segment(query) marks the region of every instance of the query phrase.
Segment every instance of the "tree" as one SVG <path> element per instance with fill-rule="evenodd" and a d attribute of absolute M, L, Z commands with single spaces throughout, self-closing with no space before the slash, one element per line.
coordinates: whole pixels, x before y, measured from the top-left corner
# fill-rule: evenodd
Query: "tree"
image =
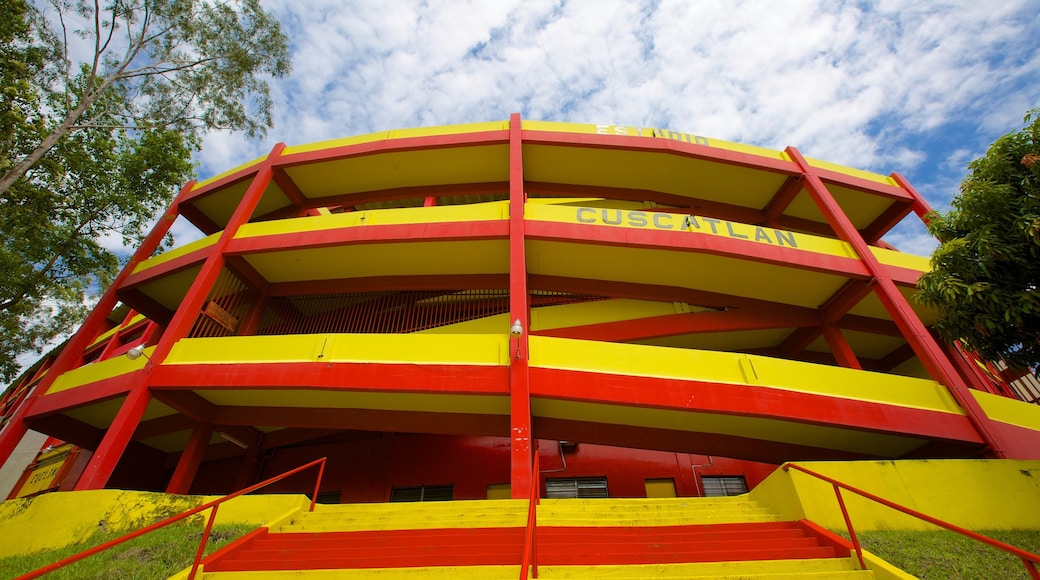
<path fill-rule="evenodd" d="M 118 240 L 128 245 L 140 240 L 144 227 L 195 171 L 191 158 L 206 131 L 235 130 L 260 137 L 271 124 L 268 79 L 289 73 L 288 41 L 277 22 L 253 0 L 109 0 L 50 0 L 44 8 L 25 0 L 0 0 L 0 118 L 0 140 L 4 147 L 0 165 L 0 224 L 4 237 L 0 249 L 0 379 L 9 380 L 17 370 L 17 355 L 42 348 L 52 338 L 70 330 L 84 315 L 89 296 L 109 283 L 120 265 L 116 255 L 106 248 Z"/>
<path fill-rule="evenodd" d="M 943 338 L 950 341 L 959 340 L 963 346 L 990 361 L 1002 359 L 1014 368 L 1040 370 L 1040 112 L 1040 108 L 1029 111 L 1024 120 L 1025 127 L 1002 137 L 992 144 L 984 156 L 972 162 L 949 212 L 930 214 L 929 230 L 942 242 L 931 258 L 932 270 L 919 280 L 918 300 L 937 306 L 941 312 L 935 328 Z"/>

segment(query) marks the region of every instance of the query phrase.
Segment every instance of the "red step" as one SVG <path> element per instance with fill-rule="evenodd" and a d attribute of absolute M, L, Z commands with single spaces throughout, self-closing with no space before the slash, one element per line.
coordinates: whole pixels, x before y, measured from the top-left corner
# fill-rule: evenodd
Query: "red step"
<path fill-rule="evenodd" d="M 243 539 L 207 559 L 206 571 L 284 570 L 499 565 L 513 565 L 520 561 L 525 528 L 451 528 L 441 529 L 311 533 L 257 533 Z M 539 527 L 538 532 L 538 560 L 540 565 L 614 565 L 848 557 L 848 549 L 825 532 L 797 522 L 758 524 L 726 524 L 648 527 Z"/>

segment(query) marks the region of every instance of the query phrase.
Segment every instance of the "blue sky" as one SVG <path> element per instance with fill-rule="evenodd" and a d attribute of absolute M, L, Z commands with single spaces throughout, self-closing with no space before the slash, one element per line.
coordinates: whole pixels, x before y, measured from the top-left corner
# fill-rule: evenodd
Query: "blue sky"
<path fill-rule="evenodd" d="M 298 144 L 388 129 L 504 119 L 514 111 L 529 119 L 659 127 L 779 149 L 792 144 L 807 155 L 881 173 L 902 172 L 935 207 L 946 208 L 970 162 L 1000 135 L 1020 127 L 1025 110 L 1040 105 L 1040 0 L 972 1 L 643 1 L 417 1 L 262 0 L 263 6 L 279 18 L 292 43 L 294 74 L 272 83 L 275 126 L 262 141 L 231 134 L 207 135 L 198 158 L 201 179 L 266 153 L 277 141 Z M 935 245 L 914 217 L 885 238 L 901 249 L 927 255 Z M 178 244 L 194 237 L 193 228 L 177 225 Z"/>

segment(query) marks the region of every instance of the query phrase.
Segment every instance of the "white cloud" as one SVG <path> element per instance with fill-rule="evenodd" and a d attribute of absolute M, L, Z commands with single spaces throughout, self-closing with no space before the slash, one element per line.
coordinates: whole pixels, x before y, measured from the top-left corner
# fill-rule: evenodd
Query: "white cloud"
<path fill-rule="evenodd" d="M 273 84 L 276 126 L 263 144 L 224 134 L 207 135 L 201 157 L 203 178 L 268 152 L 275 141 L 303 143 L 394 128 L 503 119 L 516 110 L 531 119 L 660 126 L 719 138 L 779 148 L 794 144 L 807 155 L 885 173 L 913 174 L 915 186 L 936 206 L 945 208 L 968 161 L 999 135 L 1017 127 L 1025 110 L 1040 103 L 1040 87 L 1034 82 L 1040 72 L 1040 1 L 1028 0 L 988 3 L 967 0 L 922 2 L 728 1 L 572 1 L 418 2 L 410 0 L 346 3 L 330 0 L 304 2 L 268 1 L 263 4 L 282 21 L 293 42 L 294 75 Z"/>

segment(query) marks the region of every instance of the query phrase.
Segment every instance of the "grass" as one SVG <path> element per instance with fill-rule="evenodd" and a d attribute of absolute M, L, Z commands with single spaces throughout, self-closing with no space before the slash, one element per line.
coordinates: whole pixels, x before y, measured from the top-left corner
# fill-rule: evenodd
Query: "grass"
<path fill-rule="evenodd" d="M 863 532 L 858 534 L 861 544 L 866 549 L 905 571 L 925 580 L 953 578 L 962 579 L 998 579 L 1031 578 L 1020 559 L 995 548 L 950 531 L 940 530 L 929 532 L 886 531 Z M 1018 531 L 988 530 L 979 533 L 1035 554 L 1040 554 L 1040 530 Z"/>
<path fill-rule="evenodd" d="M 87 558 L 45 576 L 49 580 L 67 579 L 72 580 L 94 579 L 101 580 L 148 580 L 165 579 L 185 568 L 190 566 L 202 534 L 201 525 L 189 523 L 177 523 L 148 533 L 133 540 Z M 95 534 L 82 543 L 59 549 L 28 555 L 14 556 L 0 559 L 0 578 L 9 579 L 32 571 L 89 548 L 124 535 L 125 532 Z M 206 554 L 210 553 L 255 528 L 251 525 L 216 525 L 207 543 Z"/>

